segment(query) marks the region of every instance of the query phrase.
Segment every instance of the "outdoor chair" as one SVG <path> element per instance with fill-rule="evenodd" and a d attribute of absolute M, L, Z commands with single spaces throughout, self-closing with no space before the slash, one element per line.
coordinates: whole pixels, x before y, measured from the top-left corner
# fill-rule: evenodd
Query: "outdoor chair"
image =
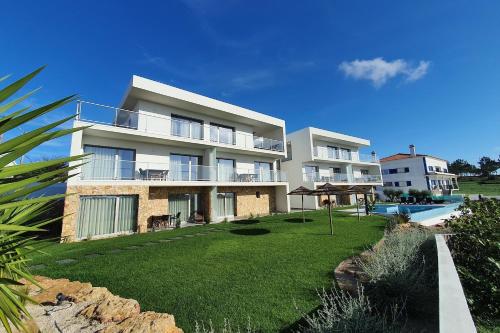
<path fill-rule="evenodd" d="M 181 221 L 180 220 L 181 212 L 178 212 L 175 216 L 171 216 L 170 220 L 174 227 L 175 226 L 177 228 L 181 227 L 180 226 Z"/>

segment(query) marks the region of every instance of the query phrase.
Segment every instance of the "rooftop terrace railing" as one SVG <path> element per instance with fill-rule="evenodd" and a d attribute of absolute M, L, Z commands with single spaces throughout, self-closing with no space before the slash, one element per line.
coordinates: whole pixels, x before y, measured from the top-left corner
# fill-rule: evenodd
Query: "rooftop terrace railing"
<path fill-rule="evenodd" d="M 329 149 L 323 146 L 314 146 L 313 151 L 314 157 L 315 157 L 327 160 L 349 161 L 358 162 L 378 163 L 379 161 L 378 157 L 374 154 L 365 154 L 343 150 L 337 150 Z"/>
<path fill-rule="evenodd" d="M 215 143 L 221 145 L 233 146 L 237 148 L 258 149 L 281 152 L 284 152 L 284 145 L 282 140 L 278 140 L 239 131 L 233 131 L 216 126 L 182 118 L 172 117 L 168 115 L 164 115 L 141 111 L 132 111 L 84 101 L 77 101 L 77 119 L 86 122 L 123 128 L 131 129 L 140 132 L 169 136 L 173 138 L 183 138 L 197 140 L 204 142 L 208 144 Z"/>

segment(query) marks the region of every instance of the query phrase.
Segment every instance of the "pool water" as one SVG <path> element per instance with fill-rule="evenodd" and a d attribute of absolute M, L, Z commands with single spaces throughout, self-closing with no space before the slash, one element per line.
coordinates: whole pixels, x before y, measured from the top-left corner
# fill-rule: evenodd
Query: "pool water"
<path fill-rule="evenodd" d="M 453 204 L 439 205 L 375 205 L 373 212 L 383 215 L 391 215 L 397 213 L 408 213 L 411 217 L 411 222 L 421 222 L 428 219 L 451 213 L 459 207 L 461 203 L 451 203 Z"/>

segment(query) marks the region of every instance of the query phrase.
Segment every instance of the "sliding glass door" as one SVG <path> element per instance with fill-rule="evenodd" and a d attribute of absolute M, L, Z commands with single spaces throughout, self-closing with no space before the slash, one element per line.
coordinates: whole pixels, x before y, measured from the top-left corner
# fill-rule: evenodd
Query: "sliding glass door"
<path fill-rule="evenodd" d="M 115 179 L 122 180 L 130 180 L 134 179 L 135 173 L 135 151 L 131 149 L 127 149 L 95 146 L 89 145 L 84 145 L 84 153 L 88 154 L 88 153 L 92 154 L 89 158 L 88 162 L 82 168 L 82 179 L 97 180 L 111 180 Z"/>
<path fill-rule="evenodd" d="M 231 159 L 226 159 L 218 158 L 217 161 L 217 171 L 218 175 L 217 180 L 220 181 L 235 181 L 235 160 Z"/>
<path fill-rule="evenodd" d="M 80 207 L 77 225 L 77 238 L 79 239 L 124 232 L 130 232 L 135 231 L 137 223 L 137 212 L 138 198 L 134 194 L 133 196 L 82 196 L 80 199 Z"/>
<path fill-rule="evenodd" d="M 271 181 L 273 180 L 272 173 L 272 163 L 266 162 L 261 162 L 255 161 L 254 164 L 255 171 L 259 180 L 260 181 L 264 182 Z"/>
<path fill-rule="evenodd" d="M 195 213 L 202 211 L 201 202 L 201 194 L 197 193 L 188 193 L 186 194 L 171 194 L 168 196 L 169 214 L 173 216 L 180 214 L 180 221 L 183 222 L 187 221 L 191 221 Z"/>
<path fill-rule="evenodd" d="M 174 154 L 170 154 L 170 165 L 172 180 L 179 181 L 191 181 L 202 180 L 202 160 L 201 156 L 197 156 Z"/>
<path fill-rule="evenodd" d="M 235 194 L 233 193 L 227 192 L 225 193 L 219 193 L 217 194 L 217 198 L 216 211 L 217 217 L 226 218 L 234 217 L 235 213 Z"/>

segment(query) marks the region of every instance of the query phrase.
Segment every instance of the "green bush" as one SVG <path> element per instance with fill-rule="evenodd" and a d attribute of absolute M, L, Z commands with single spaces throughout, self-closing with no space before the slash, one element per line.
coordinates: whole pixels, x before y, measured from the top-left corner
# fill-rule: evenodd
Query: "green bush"
<path fill-rule="evenodd" d="M 386 197 L 392 202 L 396 201 L 403 193 L 403 191 L 399 190 L 388 189 L 384 189 L 383 192 Z"/>
<path fill-rule="evenodd" d="M 385 228 L 387 233 L 388 232 L 392 232 L 397 226 L 397 225 L 402 224 L 409 223 L 411 219 L 411 217 L 408 213 L 402 212 L 404 213 L 394 213 L 391 217 L 387 219 Z"/>
<path fill-rule="evenodd" d="M 369 258 L 359 262 L 359 264 L 367 276 L 366 293 L 381 309 L 397 305 L 404 304 L 407 311 L 413 314 L 423 313 L 432 315 L 435 309 L 430 304 L 437 302 L 437 280 L 435 242 L 428 232 L 420 229 L 415 228 L 409 230 L 392 232 L 387 235 L 382 245 Z"/>
<path fill-rule="evenodd" d="M 301 327 L 300 332 L 305 333 L 348 332 L 357 333 L 400 332 L 401 328 L 399 324 L 399 320 L 401 316 L 401 311 L 396 307 L 392 308 L 388 317 L 385 313 L 380 313 L 371 305 L 370 301 L 363 291 L 363 287 L 360 287 L 356 296 L 353 296 L 346 292 L 334 287 L 329 293 L 324 290 L 319 295 L 321 302 L 320 308 L 314 315 L 306 315 L 304 318 L 306 323 L 305 327 Z"/>
<path fill-rule="evenodd" d="M 419 203 L 423 201 L 427 198 L 431 197 L 431 192 L 427 190 L 423 190 L 421 191 L 417 189 L 410 189 L 408 193 L 409 193 L 410 196 L 415 198 L 416 202 Z"/>
<path fill-rule="evenodd" d="M 495 199 L 486 199 L 479 201 L 471 201 L 466 197 L 464 203 L 460 208 L 461 215 L 447 220 L 447 225 L 454 235 L 450 240 L 449 245 L 453 255 L 454 262 L 458 270 L 471 312 L 476 316 L 484 320 L 491 320 L 500 318 L 500 201 Z"/>

